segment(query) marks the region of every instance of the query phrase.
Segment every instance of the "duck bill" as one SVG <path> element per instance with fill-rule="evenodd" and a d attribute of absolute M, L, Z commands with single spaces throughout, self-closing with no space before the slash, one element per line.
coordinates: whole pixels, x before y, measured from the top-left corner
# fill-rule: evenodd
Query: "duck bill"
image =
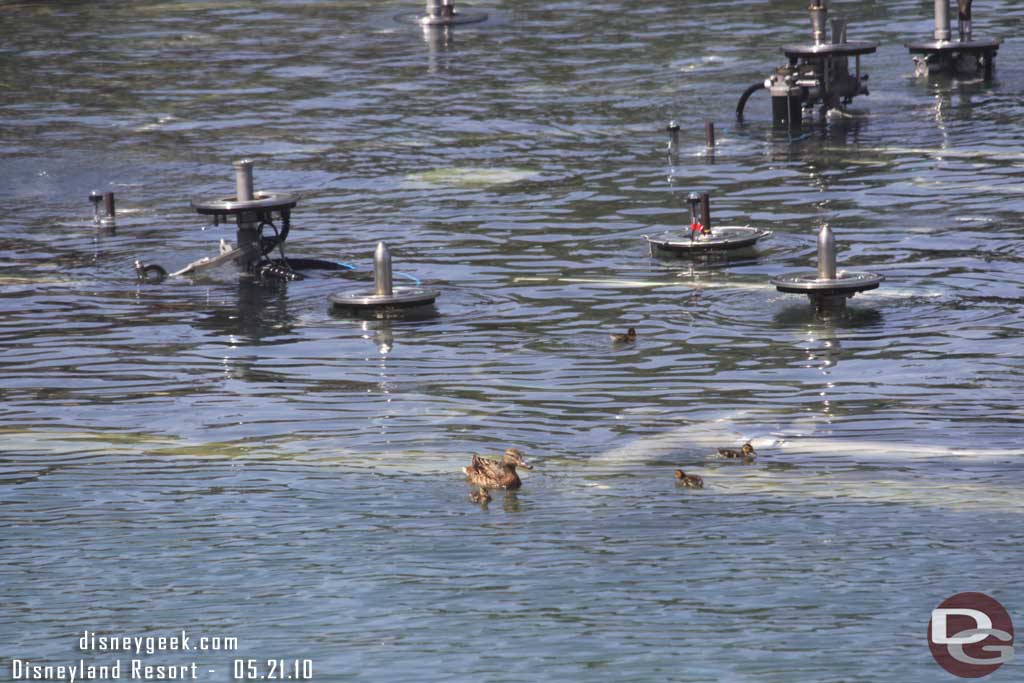
<path fill-rule="evenodd" d="M 520 466 L 524 467 L 526 469 L 531 470 L 533 469 L 533 465 L 528 463 L 525 460 L 520 463 Z"/>

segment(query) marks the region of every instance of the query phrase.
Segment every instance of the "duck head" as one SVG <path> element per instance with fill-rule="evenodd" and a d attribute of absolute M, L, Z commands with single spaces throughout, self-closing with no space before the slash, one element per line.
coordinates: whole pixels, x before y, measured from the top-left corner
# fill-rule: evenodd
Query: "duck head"
<path fill-rule="evenodd" d="M 754 454 L 754 449 L 749 441 L 741 446 L 741 451 L 745 456 L 749 456 Z"/>
<path fill-rule="evenodd" d="M 686 475 L 684 471 L 680 469 L 676 469 L 674 472 L 674 475 L 676 479 L 680 480 L 685 479 Z"/>
<path fill-rule="evenodd" d="M 503 464 L 515 467 L 522 467 L 529 470 L 534 467 L 526 461 L 521 451 L 515 448 L 508 448 L 504 453 L 502 460 Z"/>

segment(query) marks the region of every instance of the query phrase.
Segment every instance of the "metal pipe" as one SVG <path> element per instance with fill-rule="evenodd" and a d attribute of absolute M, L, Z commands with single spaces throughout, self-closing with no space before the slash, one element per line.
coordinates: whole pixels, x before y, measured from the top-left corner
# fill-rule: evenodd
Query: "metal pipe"
<path fill-rule="evenodd" d="M 101 222 L 105 223 L 114 221 L 115 217 L 115 196 L 113 192 L 105 192 L 103 195 L 103 217 L 101 218 Z"/>
<path fill-rule="evenodd" d="M 935 20 L 934 37 L 935 41 L 940 42 L 948 42 L 951 36 L 950 29 L 949 4 L 949 0 L 935 0 L 934 5 Z"/>
<path fill-rule="evenodd" d="M 97 191 L 92 191 L 89 197 L 89 201 L 93 204 L 94 210 L 94 223 L 98 225 L 101 223 L 100 205 L 103 200 L 102 194 Z"/>
<path fill-rule="evenodd" d="M 826 22 L 828 10 L 823 0 L 812 0 L 809 9 L 811 16 L 813 39 L 815 45 L 821 45 L 825 43 L 826 39 Z"/>
<path fill-rule="evenodd" d="M 236 201 L 252 201 L 254 196 L 253 181 L 253 160 L 249 159 L 244 159 L 233 162 L 236 174 Z"/>
<path fill-rule="evenodd" d="M 818 235 L 818 279 L 825 280 L 832 280 L 836 279 L 836 251 L 834 234 L 826 223 L 822 227 Z"/>
<path fill-rule="evenodd" d="M 706 145 L 707 148 L 712 149 L 715 147 L 715 136 L 714 121 L 705 121 Z"/>
<path fill-rule="evenodd" d="M 393 290 L 392 261 L 391 255 L 385 243 L 379 242 L 375 250 L 374 257 L 374 263 L 375 295 L 380 296 L 393 296 Z"/>
<path fill-rule="evenodd" d="M 971 7 L 973 0 L 958 0 L 958 26 L 959 38 L 961 42 L 966 42 L 972 40 L 972 18 Z"/>
<path fill-rule="evenodd" d="M 443 8 L 444 0 L 426 0 L 426 16 L 432 18 L 437 18 L 441 17 L 444 11 Z"/>
<path fill-rule="evenodd" d="M 669 136 L 669 154 L 673 164 L 678 158 L 679 148 L 680 126 L 675 120 L 669 122 L 667 129 Z"/>
<path fill-rule="evenodd" d="M 846 19 L 842 18 L 833 18 L 830 20 L 832 40 L 830 41 L 834 44 L 842 44 L 847 42 L 847 29 L 848 23 Z"/>
<path fill-rule="evenodd" d="M 710 198 L 709 193 L 705 192 L 700 194 L 701 203 L 702 223 L 704 233 L 710 233 L 711 229 Z"/>
<path fill-rule="evenodd" d="M 698 193 L 694 192 L 689 194 L 687 202 L 690 204 L 691 220 L 691 226 L 700 223 L 701 219 L 701 208 L 700 210 L 701 202 L 701 197 Z M 693 237 L 691 229 L 691 239 Z"/>

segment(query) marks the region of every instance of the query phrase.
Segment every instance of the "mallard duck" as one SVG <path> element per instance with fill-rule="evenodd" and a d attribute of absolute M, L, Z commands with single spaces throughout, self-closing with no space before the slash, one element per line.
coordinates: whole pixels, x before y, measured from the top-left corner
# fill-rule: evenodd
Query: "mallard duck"
<path fill-rule="evenodd" d="M 630 327 L 625 334 L 620 334 L 616 333 L 610 335 L 610 338 L 613 343 L 628 343 L 635 342 L 637 335 L 635 328 Z"/>
<path fill-rule="evenodd" d="M 486 488 L 482 487 L 470 494 L 470 500 L 475 503 L 485 505 L 493 499 Z"/>
<path fill-rule="evenodd" d="M 754 458 L 755 452 L 750 442 L 746 442 L 739 450 L 720 448 L 718 450 L 719 455 L 726 458 L 741 458 L 749 460 Z"/>
<path fill-rule="evenodd" d="M 682 469 L 675 469 L 674 474 L 678 484 L 688 488 L 704 488 L 704 483 L 701 476 L 690 474 L 686 474 Z"/>
<path fill-rule="evenodd" d="M 521 481 L 516 471 L 516 466 L 521 466 L 527 469 L 533 469 L 533 466 L 528 463 L 521 452 L 515 448 L 508 448 L 504 453 L 501 461 L 486 459 L 474 454 L 470 465 L 463 468 L 463 472 L 467 475 L 469 482 L 482 488 L 492 488 L 515 489 L 521 487 Z"/>

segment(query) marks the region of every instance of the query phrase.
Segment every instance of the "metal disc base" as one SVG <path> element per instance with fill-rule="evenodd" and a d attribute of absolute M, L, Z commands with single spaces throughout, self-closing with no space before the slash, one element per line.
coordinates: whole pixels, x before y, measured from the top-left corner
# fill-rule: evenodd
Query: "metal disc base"
<path fill-rule="evenodd" d="M 807 59 L 817 57 L 838 57 L 855 56 L 874 53 L 878 44 L 870 42 L 847 42 L 845 43 L 826 43 L 819 45 L 785 45 L 780 49 L 789 59 L 794 60 L 801 58 Z"/>
<path fill-rule="evenodd" d="M 711 235 L 697 235 L 692 241 L 685 232 L 669 231 L 653 236 L 644 235 L 644 239 L 649 243 L 652 255 L 657 251 L 681 254 L 738 249 L 754 245 L 758 240 L 772 234 L 771 231 L 747 226 L 723 226 L 713 228 Z"/>
<path fill-rule="evenodd" d="M 252 200 L 246 200 L 240 201 L 233 197 L 213 199 L 191 199 L 191 205 L 197 213 L 205 215 L 234 215 L 254 211 L 274 211 L 289 210 L 297 205 L 297 197 L 290 195 L 256 192 Z"/>
<path fill-rule="evenodd" d="M 335 306 L 343 308 L 356 309 L 368 309 L 414 307 L 433 303 L 439 295 L 438 291 L 428 289 L 395 287 L 392 295 L 380 295 L 371 291 L 349 292 L 338 292 L 328 296 L 329 301 Z"/>
<path fill-rule="evenodd" d="M 978 53 L 995 52 L 1000 46 L 1003 39 L 978 37 L 967 41 L 925 41 L 905 44 L 911 53 L 929 54 L 936 53 L 952 53 L 957 52 Z"/>
<path fill-rule="evenodd" d="M 395 15 L 395 20 L 404 23 L 418 24 L 422 26 L 447 26 L 463 24 L 478 23 L 486 20 L 488 16 L 487 12 L 467 11 L 458 10 L 451 16 L 443 16 L 433 17 L 428 15 L 410 14 L 401 14 Z"/>
<path fill-rule="evenodd" d="M 814 299 L 819 297 L 838 296 L 850 297 L 860 292 L 875 289 L 884 281 L 884 276 L 866 272 L 838 271 L 836 279 L 819 279 L 817 272 L 798 273 L 775 278 L 770 281 L 780 292 L 787 293 L 805 294 Z"/>

